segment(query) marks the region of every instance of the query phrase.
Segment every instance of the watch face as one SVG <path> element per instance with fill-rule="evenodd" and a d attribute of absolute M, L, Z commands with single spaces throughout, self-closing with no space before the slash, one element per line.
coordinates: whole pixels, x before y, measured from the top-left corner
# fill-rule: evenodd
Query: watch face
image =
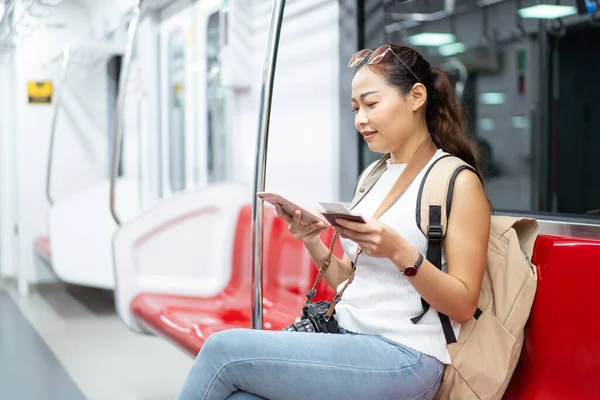
<path fill-rule="evenodd" d="M 416 275 L 418 270 L 414 266 L 410 266 L 405 268 L 404 273 L 405 276 L 412 276 Z"/>

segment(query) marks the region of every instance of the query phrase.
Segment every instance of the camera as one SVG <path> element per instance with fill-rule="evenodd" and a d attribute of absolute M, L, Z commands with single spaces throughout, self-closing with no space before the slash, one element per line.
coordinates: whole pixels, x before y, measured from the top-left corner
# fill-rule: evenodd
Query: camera
<path fill-rule="evenodd" d="M 282 329 L 283 331 L 317 333 L 340 333 L 339 327 L 336 320 L 332 316 L 328 321 L 325 316 L 332 302 L 327 301 L 320 301 L 313 303 L 309 303 L 303 306 L 301 320 L 290 325 Z"/>

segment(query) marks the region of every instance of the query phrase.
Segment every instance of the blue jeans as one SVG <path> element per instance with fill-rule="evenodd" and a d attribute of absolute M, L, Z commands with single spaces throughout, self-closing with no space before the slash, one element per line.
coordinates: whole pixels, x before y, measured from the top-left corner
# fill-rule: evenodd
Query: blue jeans
<path fill-rule="evenodd" d="M 247 400 L 251 399 L 286 400 L 306 400 L 332 398 L 361 400 L 408 399 L 432 399 L 439 387 L 444 364 L 434 358 L 378 336 L 352 333 L 345 331 L 341 334 L 306 333 L 241 329 L 234 329 L 216 333 L 210 336 L 203 346 L 176 400 Z"/>

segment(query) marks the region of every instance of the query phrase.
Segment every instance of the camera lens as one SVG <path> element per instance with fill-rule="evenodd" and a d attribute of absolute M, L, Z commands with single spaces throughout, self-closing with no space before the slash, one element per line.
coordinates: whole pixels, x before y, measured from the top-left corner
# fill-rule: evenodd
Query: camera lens
<path fill-rule="evenodd" d="M 318 332 L 311 320 L 307 319 L 303 319 L 282 329 L 283 331 L 300 332 L 310 332 L 308 333 Z"/>

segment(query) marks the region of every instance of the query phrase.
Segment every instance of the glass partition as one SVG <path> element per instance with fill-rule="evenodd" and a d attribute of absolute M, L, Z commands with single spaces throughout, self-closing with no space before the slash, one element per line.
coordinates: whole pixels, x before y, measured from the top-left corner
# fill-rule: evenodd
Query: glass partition
<path fill-rule="evenodd" d="M 185 92 L 185 36 L 183 30 L 179 28 L 172 31 L 168 39 L 168 83 L 169 97 L 168 128 L 169 126 L 168 137 L 169 179 L 171 191 L 175 192 L 185 189 L 186 181 L 186 134 L 185 136 L 186 126 L 185 121 L 186 115 Z"/>
<path fill-rule="evenodd" d="M 382 26 L 381 31 L 365 30 L 361 39 L 366 43 L 390 42 L 414 47 L 434 65 L 445 70 L 453 82 L 464 112 L 464 129 L 479 148 L 484 166 L 486 191 L 496 212 L 542 212 L 600 219 L 600 157 L 594 156 L 600 144 L 600 113 L 593 111 L 600 109 L 600 74 L 593 72 L 600 70 L 600 24 L 580 0 L 579 14 L 551 19 L 523 18 L 518 11 L 523 2 L 515 0 L 480 2 L 473 0 L 458 0 L 454 2 L 430 1 L 386 2 L 381 13 L 365 14 L 359 25 Z M 361 169 L 378 157 L 361 141 Z"/>
<path fill-rule="evenodd" d="M 229 143 L 226 126 L 226 90 L 222 87 L 220 54 L 222 46 L 221 30 L 221 15 L 218 11 L 209 16 L 207 24 L 206 47 L 206 89 L 207 93 L 206 126 L 208 182 L 218 182 L 227 180 L 229 175 L 228 168 L 230 161 Z"/>

